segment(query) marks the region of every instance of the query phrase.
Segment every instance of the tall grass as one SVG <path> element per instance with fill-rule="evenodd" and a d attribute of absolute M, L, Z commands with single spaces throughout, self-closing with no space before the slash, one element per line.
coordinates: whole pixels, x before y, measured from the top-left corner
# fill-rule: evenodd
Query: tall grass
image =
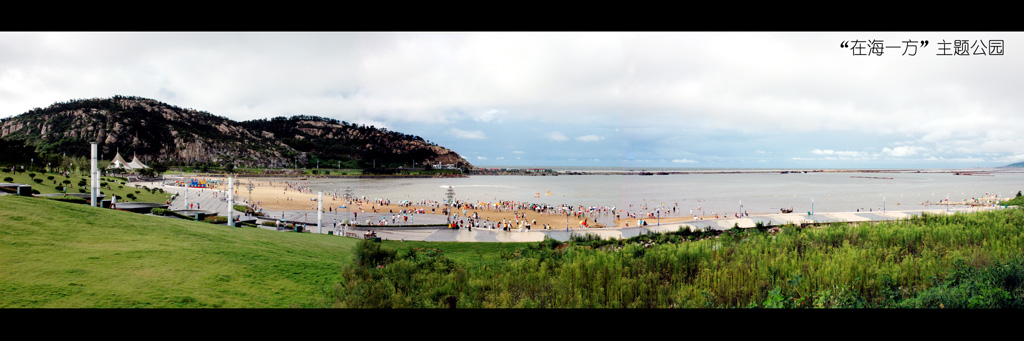
<path fill-rule="evenodd" d="M 750 307 L 938 307 L 934 302 L 957 299 L 968 302 L 958 295 L 985 293 L 1002 296 L 986 301 L 998 306 L 1018 304 L 1022 293 L 1011 290 L 1024 272 L 1024 267 L 1005 266 L 1020 263 L 1024 228 L 1024 210 L 1014 209 L 991 212 L 947 215 L 929 215 L 893 222 L 850 224 L 836 224 L 821 228 L 787 226 L 776 232 L 765 229 L 734 229 L 720 234 L 679 232 L 671 234 L 638 236 L 628 240 L 595 241 L 582 239 L 565 244 L 547 241 L 505 254 L 501 262 L 452 262 L 439 253 L 408 252 L 374 268 L 349 266 L 343 275 L 346 280 L 338 286 L 335 304 L 341 307 L 455 307 L 591 308 Z M 1003 266 L 1003 282 L 974 280 L 967 290 L 958 282 L 949 282 L 949 290 L 941 291 L 956 269 L 988 269 Z M 372 300 L 357 293 L 374 293 Z M 994 287 L 1012 288 L 1000 291 Z"/>

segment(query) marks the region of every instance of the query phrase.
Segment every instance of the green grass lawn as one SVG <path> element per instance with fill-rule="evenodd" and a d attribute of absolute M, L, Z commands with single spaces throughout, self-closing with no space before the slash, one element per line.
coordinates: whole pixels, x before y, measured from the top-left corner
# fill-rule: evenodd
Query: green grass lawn
<path fill-rule="evenodd" d="M 0 308 L 265 308 L 322 307 L 324 298 L 339 277 L 339 267 L 351 259 L 355 239 L 305 233 L 286 233 L 254 228 L 231 228 L 226 226 L 110 210 L 38 198 L 2 196 L 0 200 Z"/>
<path fill-rule="evenodd" d="M 89 174 L 74 174 L 69 177 L 54 173 L 37 172 L 34 178 L 30 176 L 31 172 L 25 172 L 0 172 L 0 180 L 10 177 L 13 183 L 21 183 L 30 185 L 41 194 L 64 193 L 55 189 L 58 185 L 67 188 L 67 193 L 81 193 L 78 188 L 84 188 L 85 193 L 89 193 Z M 101 188 L 101 194 L 106 195 L 106 199 L 110 200 L 110 195 L 116 195 L 119 202 L 142 202 L 165 203 L 171 194 L 158 191 L 154 193 L 144 189 L 125 184 L 125 178 L 110 176 L 101 176 L 101 183 L 108 183 Z M 135 200 L 127 198 L 128 193 L 135 195 Z M 86 185 L 83 187 L 78 185 L 83 179 Z M 33 179 L 41 179 L 43 183 L 37 183 Z M 69 185 L 63 182 L 69 180 Z"/>
<path fill-rule="evenodd" d="M 272 231 L 256 228 L 233 228 L 220 225 L 110 210 L 40 198 L 0 196 L 0 308 L 288 308 L 330 307 L 334 285 L 341 280 L 340 267 L 353 262 L 356 239 L 326 235 Z M 524 243 L 449 243 L 384 241 L 384 246 L 402 252 L 415 248 L 439 249 L 454 261 L 476 264 L 501 261 L 500 253 L 526 247 Z"/>

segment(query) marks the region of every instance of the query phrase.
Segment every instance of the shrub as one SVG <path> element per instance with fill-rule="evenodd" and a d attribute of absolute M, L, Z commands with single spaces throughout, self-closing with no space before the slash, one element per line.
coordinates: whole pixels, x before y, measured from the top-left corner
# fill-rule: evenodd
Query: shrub
<path fill-rule="evenodd" d="M 86 190 L 83 188 L 79 187 L 78 189 L 79 193 L 86 193 Z"/>
<path fill-rule="evenodd" d="M 385 265 L 391 262 L 395 259 L 397 252 L 394 250 L 382 248 L 380 243 L 372 242 L 366 240 L 362 240 L 357 244 L 356 251 L 356 265 L 365 268 L 372 268 L 381 265 Z"/>
<path fill-rule="evenodd" d="M 66 179 L 67 180 L 63 180 L 62 182 L 63 184 L 67 184 L 67 185 L 71 184 L 71 181 Z"/>
<path fill-rule="evenodd" d="M 227 217 L 223 216 L 209 216 L 205 218 L 204 217 L 204 221 L 214 224 L 226 224 L 227 222 Z"/>
<path fill-rule="evenodd" d="M 184 219 L 192 219 L 191 217 L 187 217 L 185 216 L 168 209 L 156 208 L 151 209 L 151 213 L 155 215 L 168 216 L 176 217 Z"/>
<path fill-rule="evenodd" d="M 129 193 L 124 197 L 130 198 L 128 199 L 135 200 L 136 198 L 136 196 L 134 194 L 130 193 Z M 82 190 L 83 192 L 85 191 L 83 190 Z"/>
<path fill-rule="evenodd" d="M 59 191 L 57 192 L 62 192 L 64 191 L 64 187 L 59 185 L 55 187 L 55 190 Z"/>
<path fill-rule="evenodd" d="M 35 182 L 39 184 L 42 184 L 43 180 L 44 179 L 39 178 L 37 179 L 33 179 L 34 181 Z"/>
<path fill-rule="evenodd" d="M 54 180 L 55 177 L 51 175 L 49 176 L 47 176 L 47 180 Z"/>
<path fill-rule="evenodd" d="M 29 177 L 33 179 L 35 178 L 37 174 L 33 172 L 31 173 L 29 173 Z"/>
<path fill-rule="evenodd" d="M 4 180 L 6 182 L 13 182 L 13 178 L 11 177 L 5 177 Z"/>
<path fill-rule="evenodd" d="M 32 189 L 32 194 L 42 194 L 36 189 Z M 36 179 L 39 180 L 41 183 L 41 179 Z"/>

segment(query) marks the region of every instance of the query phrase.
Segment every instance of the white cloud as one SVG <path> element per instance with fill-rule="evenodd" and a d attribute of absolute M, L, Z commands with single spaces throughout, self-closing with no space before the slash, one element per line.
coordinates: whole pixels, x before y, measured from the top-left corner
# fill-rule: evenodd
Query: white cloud
<path fill-rule="evenodd" d="M 669 154 L 651 145 L 685 146 L 689 150 L 712 150 L 724 157 L 801 152 L 820 145 L 847 150 L 814 149 L 809 156 L 871 160 L 907 160 L 933 157 L 993 162 L 1020 154 L 1024 116 L 1017 112 L 1024 100 L 1010 89 L 1024 88 L 1024 64 L 1018 54 L 957 64 L 921 49 L 915 58 L 894 53 L 879 57 L 858 57 L 836 47 L 840 41 L 871 38 L 895 42 L 907 39 L 906 33 L 873 32 L 866 34 L 843 32 L 377 32 L 0 32 L 3 67 L 0 71 L 0 117 L 13 116 L 32 109 L 77 98 L 109 97 L 115 94 L 145 97 L 238 120 L 305 114 L 376 126 L 399 127 L 435 142 L 445 134 L 457 139 L 444 146 L 462 153 L 489 153 L 478 140 L 495 138 L 502 129 L 557 142 L 570 140 L 560 129 L 582 142 L 613 140 L 636 150 L 635 158 L 652 159 Z M 1009 47 L 1024 38 L 1023 32 L 925 33 L 921 37 L 935 41 L 959 35 L 973 40 L 1004 39 Z M 535 159 L 549 156 L 548 146 L 515 146 Z M 596 156 L 611 164 L 623 158 L 620 149 Z M 453 122 L 477 124 L 461 130 L 448 128 Z M 615 130 L 607 136 L 574 134 Z M 718 164 L 708 156 L 701 164 Z"/>
<path fill-rule="evenodd" d="M 914 146 L 899 146 L 901 147 L 889 148 L 887 147 L 882 150 L 882 152 L 890 156 L 896 157 L 900 157 L 911 156 L 916 154 L 927 150 L 926 148 Z"/>
<path fill-rule="evenodd" d="M 697 163 L 698 161 L 686 159 L 673 159 L 672 162 L 675 163 Z"/>
<path fill-rule="evenodd" d="M 461 139 L 484 139 L 485 135 L 482 131 L 478 130 L 469 131 L 463 130 L 456 128 L 451 128 L 448 132 L 449 134 Z"/>
<path fill-rule="evenodd" d="M 518 151 L 513 151 L 514 154 L 525 154 L 525 152 L 524 151 L 520 151 L 516 150 Z"/>
<path fill-rule="evenodd" d="M 568 140 L 568 137 L 562 133 L 558 131 L 554 131 L 549 133 L 545 135 L 549 140 L 554 141 L 560 142 Z"/>
<path fill-rule="evenodd" d="M 819 155 L 835 155 L 843 157 L 861 157 L 868 156 L 868 154 L 864 152 L 850 151 L 840 151 L 828 150 L 812 149 L 811 153 Z"/>
<path fill-rule="evenodd" d="M 508 114 L 507 110 L 493 109 L 487 109 L 471 115 L 473 120 L 479 122 L 488 122 L 495 121 L 499 122 L 503 121 L 501 117 Z"/>
<path fill-rule="evenodd" d="M 594 142 L 602 140 L 604 137 L 591 134 L 590 135 L 586 135 L 578 137 L 575 139 L 584 142 Z"/>
<path fill-rule="evenodd" d="M 477 156 L 476 159 L 479 160 L 487 160 L 487 157 L 479 156 Z"/>

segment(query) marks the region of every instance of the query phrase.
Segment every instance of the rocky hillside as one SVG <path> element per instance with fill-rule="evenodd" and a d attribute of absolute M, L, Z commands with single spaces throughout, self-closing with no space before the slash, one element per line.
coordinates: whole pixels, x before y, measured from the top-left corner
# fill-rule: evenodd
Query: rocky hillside
<path fill-rule="evenodd" d="M 37 108 L 23 114 L 0 121 L 0 138 L 11 140 L 24 140 L 40 153 L 74 156 L 89 156 L 89 141 L 97 141 L 104 159 L 111 159 L 117 150 L 128 160 L 135 154 L 146 163 L 157 162 L 174 165 L 205 163 L 220 165 L 230 162 L 236 166 L 272 168 L 311 165 L 319 160 L 322 167 L 335 166 L 340 162 L 345 166 L 371 165 L 374 161 L 380 167 L 407 165 L 414 160 L 419 164 L 424 162 L 454 164 L 460 167 L 472 167 L 467 161 L 451 150 L 429 143 L 419 137 L 312 116 L 280 117 L 274 119 L 239 122 L 193 109 L 184 109 L 149 99 L 134 97 L 117 96 L 107 99 L 87 99 L 56 103 L 46 108 Z"/>

